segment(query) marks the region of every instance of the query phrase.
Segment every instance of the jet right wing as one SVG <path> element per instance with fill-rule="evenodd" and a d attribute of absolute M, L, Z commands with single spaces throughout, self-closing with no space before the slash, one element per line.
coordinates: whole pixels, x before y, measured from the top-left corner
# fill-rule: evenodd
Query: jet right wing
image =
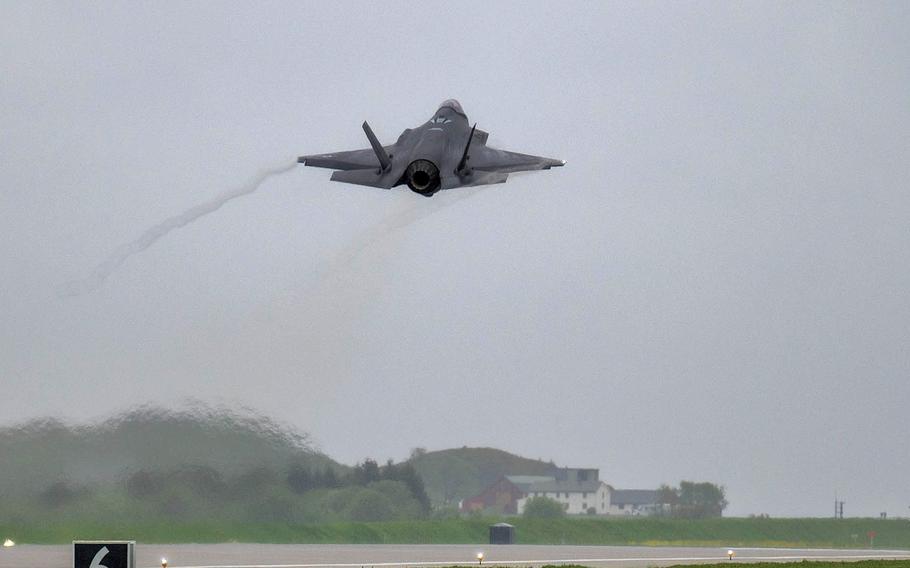
<path fill-rule="evenodd" d="M 553 167 L 559 167 L 564 165 L 566 161 L 537 156 L 524 154 L 496 149 L 483 145 L 476 148 L 472 146 L 469 152 L 470 156 L 467 166 L 475 170 L 504 173 L 533 170 L 549 169 Z"/>
<path fill-rule="evenodd" d="M 298 158 L 298 162 L 308 166 L 327 168 L 337 170 L 350 170 L 379 169 L 380 165 L 376 154 L 372 148 L 361 149 L 356 150 L 314 155 L 302 156 Z M 386 147 L 387 152 L 392 147 Z"/>

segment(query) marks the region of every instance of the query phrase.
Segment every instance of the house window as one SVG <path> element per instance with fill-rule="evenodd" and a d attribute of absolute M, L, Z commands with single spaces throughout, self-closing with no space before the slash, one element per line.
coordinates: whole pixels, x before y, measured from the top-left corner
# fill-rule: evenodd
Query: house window
<path fill-rule="evenodd" d="M 586 499 L 587 497 L 587 492 L 583 492 L 582 495 L 583 499 Z"/>

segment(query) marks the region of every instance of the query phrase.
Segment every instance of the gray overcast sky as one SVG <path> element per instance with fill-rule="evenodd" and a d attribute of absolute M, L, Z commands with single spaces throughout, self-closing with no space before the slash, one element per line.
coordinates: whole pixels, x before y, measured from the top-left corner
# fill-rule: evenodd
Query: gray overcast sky
<path fill-rule="evenodd" d="M 615 487 L 649 487 L 686 478 L 718 481 L 728 487 L 731 514 L 829 515 L 835 490 L 847 500 L 847 515 L 908 515 L 910 327 L 910 6 L 907 2 L 443 3 L 47 3 L 0 3 L 0 369 L 2 422 L 52 414 L 81 422 L 146 402 L 173 404 L 191 397 L 212 403 L 245 404 L 311 433 L 327 453 L 350 463 L 368 456 L 404 458 L 413 446 L 490 445 L 568 465 L 597 467 Z M 366 118 L 385 142 L 430 117 L 439 102 L 455 96 L 494 146 L 566 159 L 568 165 L 469 193 L 444 192 L 429 200 L 407 191 L 384 191 L 332 183 L 327 170 L 297 168 L 132 256 L 96 293 L 62 299 L 57 292 L 149 227 L 299 155 L 367 146 L 359 123 Z"/>

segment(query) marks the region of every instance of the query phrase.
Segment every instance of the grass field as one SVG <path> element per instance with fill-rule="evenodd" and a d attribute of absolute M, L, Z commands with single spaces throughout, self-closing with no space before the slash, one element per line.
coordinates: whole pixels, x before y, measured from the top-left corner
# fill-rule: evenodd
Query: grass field
<path fill-rule="evenodd" d="M 489 524 L 504 520 L 516 525 L 517 541 L 522 544 L 622 545 L 692 545 L 863 548 L 869 546 L 868 531 L 875 531 L 874 548 L 910 549 L 910 520 L 850 519 L 745 519 L 735 518 L 691 520 L 641 518 L 623 519 L 574 519 L 540 520 L 517 518 L 499 519 L 487 518 L 362 523 L 304 524 L 270 523 L 236 523 L 219 521 L 162 523 L 137 521 L 125 523 L 84 522 L 0 523 L 0 539 L 9 538 L 22 543 L 69 543 L 72 539 L 111 538 L 128 538 L 150 543 L 215 543 L 220 542 L 402 544 L 469 544 L 487 542 Z"/>

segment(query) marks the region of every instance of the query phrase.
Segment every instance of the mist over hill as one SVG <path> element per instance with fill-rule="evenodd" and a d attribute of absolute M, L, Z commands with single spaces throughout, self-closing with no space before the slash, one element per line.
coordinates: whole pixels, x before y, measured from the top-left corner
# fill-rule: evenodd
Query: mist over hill
<path fill-rule="evenodd" d="M 96 424 L 75 426 L 53 419 L 38 419 L 0 429 L 0 495 L 11 495 L 41 491 L 51 484 L 63 481 L 81 485 L 91 485 L 115 482 L 139 471 L 162 472 L 190 466 L 210 469 L 225 477 L 233 477 L 253 468 L 284 470 L 292 463 L 301 464 L 312 469 L 332 467 L 340 471 L 343 467 L 313 448 L 308 436 L 254 413 L 194 404 L 177 411 L 148 406 L 132 409 Z"/>
<path fill-rule="evenodd" d="M 308 435 L 254 412 L 193 403 L 177 410 L 150 406 L 137 407 L 93 424 L 71 425 L 49 417 L 0 428 L 0 495 L 6 502 L 42 498 L 46 501 L 74 501 L 74 496 L 137 489 L 141 493 L 165 484 L 189 486 L 187 492 L 207 491 L 199 486 L 238 483 L 287 482 L 289 475 L 301 493 L 323 486 L 329 490 L 354 473 L 351 466 L 340 464 L 314 447 Z M 408 462 L 424 484 L 428 496 L 436 506 L 456 506 L 459 500 L 476 494 L 504 474 L 549 475 L 558 467 L 551 462 L 524 458 L 496 448 L 462 448 L 432 451 L 416 448 Z M 335 480 L 323 480 L 328 470 Z"/>
<path fill-rule="evenodd" d="M 207 523 L 212 521 L 314 523 L 341 521 L 403 520 L 427 517 L 431 507 L 421 479 L 410 463 L 381 465 L 370 458 L 352 467 L 340 464 L 314 448 L 307 435 L 255 413 L 195 404 L 177 411 L 148 406 L 131 410 L 95 424 L 71 425 L 52 419 L 40 419 L 0 429 L 0 523 L 51 524 L 88 521 L 125 522 L 138 518 L 151 521 L 176 518 Z"/>

